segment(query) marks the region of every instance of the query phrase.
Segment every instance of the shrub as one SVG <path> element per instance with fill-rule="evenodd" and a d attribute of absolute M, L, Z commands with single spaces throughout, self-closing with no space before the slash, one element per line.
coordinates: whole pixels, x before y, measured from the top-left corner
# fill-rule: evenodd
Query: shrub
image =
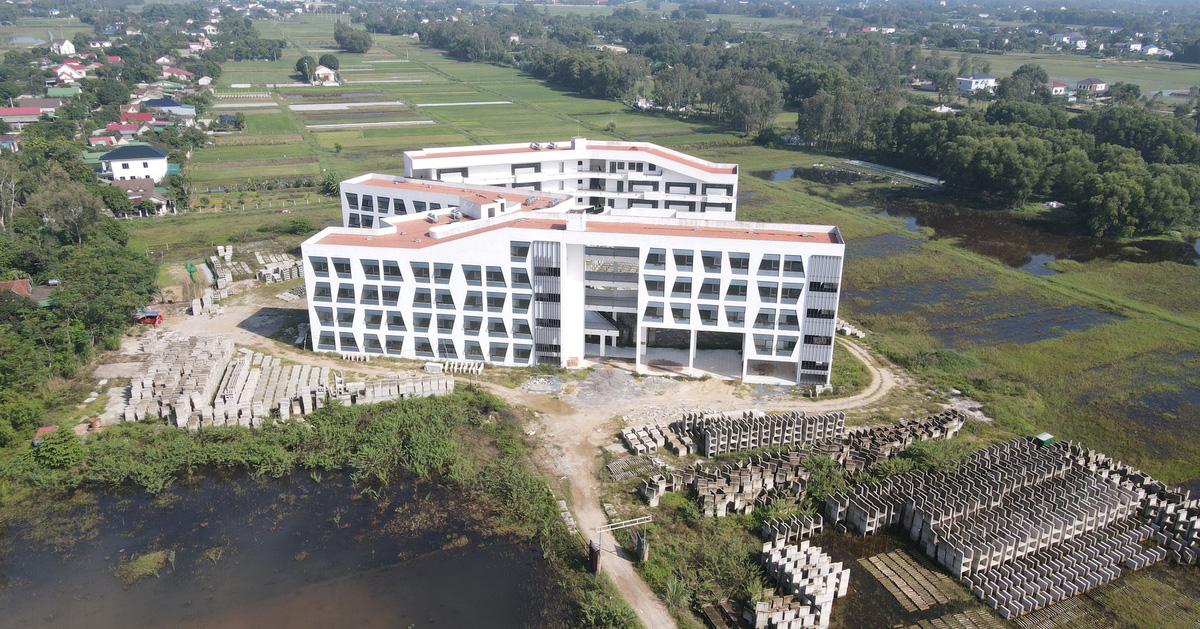
<path fill-rule="evenodd" d="M 59 428 L 42 439 L 40 445 L 34 451 L 34 458 L 39 466 L 51 469 L 63 469 L 74 467 L 84 458 L 84 446 L 82 441 L 69 427 L 61 426 Z"/>

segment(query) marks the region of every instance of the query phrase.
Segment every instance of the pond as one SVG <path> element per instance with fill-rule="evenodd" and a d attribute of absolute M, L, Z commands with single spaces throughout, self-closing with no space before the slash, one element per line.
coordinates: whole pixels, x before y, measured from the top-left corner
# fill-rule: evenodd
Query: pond
<path fill-rule="evenodd" d="M 7 39 L 6 42 L 10 44 L 28 44 L 36 46 L 46 43 L 46 40 L 37 37 L 27 36 L 16 36 Z"/>
<path fill-rule="evenodd" d="M 1000 211 L 986 211 L 945 204 L 912 201 L 904 199 L 885 199 L 878 204 L 880 215 L 896 217 L 906 220 L 906 230 L 916 232 L 921 227 L 932 228 L 935 238 L 956 238 L 961 247 L 999 260 L 1011 267 L 1020 269 L 1035 275 L 1052 275 L 1057 273 L 1044 265 L 1057 260 L 1073 260 L 1083 262 L 1095 259 L 1107 259 L 1142 263 L 1173 262 L 1189 265 L 1200 265 L 1200 241 L 1195 245 L 1174 241 L 1145 240 L 1130 244 L 1084 236 L 1053 233 L 1043 221 Z"/>
<path fill-rule="evenodd" d="M 779 182 L 794 179 L 800 179 L 812 182 L 832 185 L 837 184 L 844 184 L 872 180 L 867 176 L 837 169 L 810 167 L 808 168 L 791 168 L 753 172 L 754 176 L 773 182 Z"/>
<path fill-rule="evenodd" d="M 278 482 L 245 477 L 229 481 L 206 480 L 193 488 L 173 490 L 157 501 L 140 494 L 100 498 L 99 537 L 77 543 L 69 553 L 57 554 L 21 540 L 19 529 L 8 541 L 0 567 L 0 627 L 77 627 L 106 628 L 183 626 L 229 627 L 320 626 L 524 627 L 538 624 L 547 609 L 563 597 L 549 577 L 540 549 L 475 534 L 442 489 L 412 486 L 395 491 L 386 503 L 360 498 L 343 476 L 323 480 L 298 475 Z M 123 558 L 151 550 L 174 551 L 173 559 L 154 575 L 127 586 L 113 573 Z"/>

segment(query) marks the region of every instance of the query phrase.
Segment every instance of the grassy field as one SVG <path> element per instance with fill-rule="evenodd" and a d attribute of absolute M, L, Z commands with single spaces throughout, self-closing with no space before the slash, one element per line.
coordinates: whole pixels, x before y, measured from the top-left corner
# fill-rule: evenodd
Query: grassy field
<path fill-rule="evenodd" d="M 1084 55 L 1008 53 L 1000 56 L 989 55 L 982 58 L 992 63 L 992 74 L 1005 77 L 1025 63 L 1034 63 L 1040 65 L 1047 71 L 1051 79 L 1073 84 L 1082 79 L 1094 77 L 1103 79 L 1109 83 L 1122 82 L 1139 85 L 1145 95 L 1158 90 L 1186 90 L 1191 86 L 1200 84 L 1200 65 L 1171 62 L 1156 59 L 1120 60 L 1098 60 Z"/>
<path fill-rule="evenodd" d="M 76 18 L 21 18 L 15 25 L 7 26 L 0 26 L 0 50 L 17 49 L 26 49 L 36 46 L 48 46 L 47 31 L 53 31 L 54 37 L 72 39 L 76 33 L 83 33 L 89 37 L 94 37 L 94 31 L 91 25 L 82 23 Z M 10 39 L 19 38 L 37 38 L 42 43 L 26 42 L 11 42 Z"/>

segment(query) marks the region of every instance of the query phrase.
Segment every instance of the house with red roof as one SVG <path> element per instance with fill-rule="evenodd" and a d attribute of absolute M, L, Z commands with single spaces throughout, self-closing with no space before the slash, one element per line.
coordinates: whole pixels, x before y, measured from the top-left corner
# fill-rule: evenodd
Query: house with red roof
<path fill-rule="evenodd" d="M 186 80 L 191 80 L 194 74 L 181 68 L 167 67 L 162 70 L 161 76 L 164 78 L 177 77 Z"/>
<path fill-rule="evenodd" d="M 10 107 L 8 108 L 0 108 L 0 119 L 7 123 L 15 130 L 21 130 L 26 124 L 35 123 L 43 113 L 41 107 Z"/>
<path fill-rule="evenodd" d="M 59 80 L 64 82 L 71 83 L 85 78 L 87 74 L 86 67 L 76 61 L 68 61 L 55 68 L 55 73 Z"/>
<path fill-rule="evenodd" d="M 120 118 L 121 124 L 153 122 L 154 118 L 153 113 L 121 113 Z"/>

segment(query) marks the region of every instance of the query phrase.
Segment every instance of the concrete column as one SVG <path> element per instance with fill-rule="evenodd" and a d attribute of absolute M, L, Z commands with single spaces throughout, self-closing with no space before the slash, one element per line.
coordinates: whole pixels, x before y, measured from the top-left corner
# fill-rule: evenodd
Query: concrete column
<path fill-rule="evenodd" d="M 644 337 L 645 329 L 641 324 L 636 327 L 635 338 L 635 358 L 634 373 L 640 373 L 641 371 L 642 357 L 645 345 L 645 341 Z"/>
<path fill-rule="evenodd" d="M 689 331 L 690 336 L 688 366 L 688 375 L 695 377 L 694 368 L 694 361 L 696 353 L 697 335 L 697 331 L 693 329 Z"/>

